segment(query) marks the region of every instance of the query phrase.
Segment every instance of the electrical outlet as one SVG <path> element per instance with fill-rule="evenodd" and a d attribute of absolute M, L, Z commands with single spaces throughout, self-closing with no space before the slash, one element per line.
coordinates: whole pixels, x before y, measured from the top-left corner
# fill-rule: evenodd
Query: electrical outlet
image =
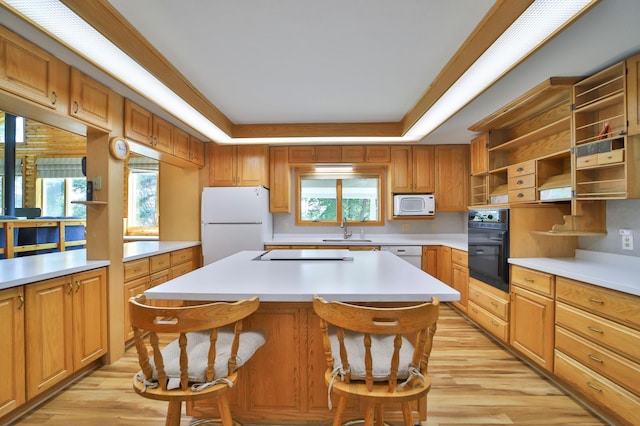
<path fill-rule="evenodd" d="M 633 250 L 633 237 L 632 233 L 630 229 L 621 229 L 620 228 L 619 233 L 621 235 L 622 249 L 625 250 Z"/>
<path fill-rule="evenodd" d="M 403 225 L 402 223 L 402 231 L 404 232 L 408 232 L 409 230 L 409 225 L 408 223 L 404 223 Z"/>
<path fill-rule="evenodd" d="M 100 176 L 93 176 L 92 178 L 93 186 L 93 190 L 96 191 L 100 191 L 102 188 L 102 177 Z"/>
<path fill-rule="evenodd" d="M 285 231 L 288 231 L 289 229 L 289 225 L 288 223 L 284 223 L 283 227 Z"/>

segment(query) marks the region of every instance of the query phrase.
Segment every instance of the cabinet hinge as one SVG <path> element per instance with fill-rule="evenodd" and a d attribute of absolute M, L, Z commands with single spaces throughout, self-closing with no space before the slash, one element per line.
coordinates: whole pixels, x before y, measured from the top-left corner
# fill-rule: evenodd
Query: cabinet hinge
<path fill-rule="evenodd" d="M 576 191 L 572 189 L 571 192 L 571 198 L 575 198 L 576 196 Z"/>
<path fill-rule="evenodd" d="M 573 104 L 572 102 L 571 107 L 571 111 L 574 111 L 576 107 L 574 102 Z"/>

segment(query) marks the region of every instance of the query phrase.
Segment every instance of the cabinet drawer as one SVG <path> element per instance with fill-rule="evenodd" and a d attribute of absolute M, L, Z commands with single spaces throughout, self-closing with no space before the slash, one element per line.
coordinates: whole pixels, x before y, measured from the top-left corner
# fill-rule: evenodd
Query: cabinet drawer
<path fill-rule="evenodd" d="M 190 248 L 178 250 L 170 253 L 171 264 L 172 266 L 187 262 L 192 260 L 192 251 L 193 250 Z"/>
<path fill-rule="evenodd" d="M 175 266 L 172 266 L 170 270 L 170 279 L 173 279 L 183 275 L 193 270 L 192 264 L 189 260 L 189 262 L 185 262 Z"/>
<path fill-rule="evenodd" d="M 624 149 L 618 149 L 608 152 L 597 153 L 597 161 L 599 165 L 618 163 L 624 161 Z"/>
<path fill-rule="evenodd" d="M 170 269 L 165 269 L 154 273 L 150 275 L 149 280 L 149 288 L 151 288 L 163 283 L 169 281 Z"/>
<path fill-rule="evenodd" d="M 598 164 L 598 154 L 592 154 L 590 155 L 582 156 L 576 158 L 576 167 L 577 169 L 590 167 L 595 166 Z"/>
<path fill-rule="evenodd" d="M 611 290 L 562 277 L 556 277 L 556 295 L 557 299 L 599 315 L 630 326 L 636 329 L 640 329 L 640 309 L 637 308 L 640 301 L 640 297 Z"/>
<path fill-rule="evenodd" d="M 521 188 L 530 188 L 535 186 L 535 180 L 536 174 L 528 174 L 530 175 L 514 176 L 508 178 L 508 190 L 517 190 Z"/>
<path fill-rule="evenodd" d="M 152 273 L 166 269 L 170 268 L 171 262 L 171 258 L 169 253 L 162 254 L 156 255 L 150 258 L 150 272 Z"/>
<path fill-rule="evenodd" d="M 640 365 L 629 360 L 595 344 L 561 327 L 556 327 L 555 340 L 556 348 L 569 355 L 591 369 L 621 385 L 636 394 L 640 394 L 640 384 L 636 378 L 640 376 Z"/>
<path fill-rule="evenodd" d="M 537 293 L 547 296 L 552 297 L 554 296 L 554 276 L 549 274 L 524 268 L 516 265 L 511 265 L 511 283 L 530 290 Z"/>
<path fill-rule="evenodd" d="M 536 201 L 536 191 L 533 187 L 531 188 L 525 188 L 513 190 L 508 191 L 508 198 L 509 202 L 517 202 Z"/>
<path fill-rule="evenodd" d="M 558 301 L 556 305 L 556 323 L 600 345 L 607 347 L 613 351 L 630 358 L 636 362 L 640 362 L 640 332 L 625 326 L 589 313 Z"/>
<path fill-rule="evenodd" d="M 580 393 L 588 397 L 592 402 L 625 419 L 630 424 L 640 424 L 640 399 L 636 396 L 602 376 L 596 373 L 557 350 L 555 356 L 555 373 L 558 377 L 574 386 Z"/>
<path fill-rule="evenodd" d="M 508 176 L 509 178 L 519 176 L 527 175 L 531 174 L 535 174 L 536 171 L 535 166 L 535 160 L 531 160 L 533 161 L 529 161 L 509 166 L 507 170 Z"/>
<path fill-rule="evenodd" d="M 471 282 L 469 285 L 469 300 L 480 306 L 499 318 L 506 321 L 508 320 L 509 306 L 509 302 L 491 294 L 478 287 Z"/>
<path fill-rule="evenodd" d="M 497 337 L 506 342 L 508 342 L 508 329 L 509 331 L 508 323 L 496 317 L 471 301 L 469 301 L 468 304 L 467 315 L 474 321 Z"/>
<path fill-rule="evenodd" d="M 451 259 L 452 263 L 457 264 L 461 266 L 468 267 L 468 257 L 467 252 L 460 250 L 456 249 L 452 249 L 451 252 Z"/>
<path fill-rule="evenodd" d="M 149 259 L 145 258 L 124 263 L 124 280 L 126 281 L 143 276 L 149 274 Z"/>

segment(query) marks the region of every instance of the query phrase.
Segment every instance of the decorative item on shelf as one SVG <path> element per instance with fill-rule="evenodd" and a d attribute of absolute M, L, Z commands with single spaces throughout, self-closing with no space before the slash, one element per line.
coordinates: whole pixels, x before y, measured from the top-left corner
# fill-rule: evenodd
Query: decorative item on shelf
<path fill-rule="evenodd" d="M 599 140 L 601 140 L 609 138 L 611 133 L 611 128 L 608 122 L 606 124 L 605 122 L 603 128 L 599 134 L 598 139 Z"/>
<path fill-rule="evenodd" d="M 87 180 L 86 185 L 86 201 L 93 201 L 93 183 L 91 180 Z"/>

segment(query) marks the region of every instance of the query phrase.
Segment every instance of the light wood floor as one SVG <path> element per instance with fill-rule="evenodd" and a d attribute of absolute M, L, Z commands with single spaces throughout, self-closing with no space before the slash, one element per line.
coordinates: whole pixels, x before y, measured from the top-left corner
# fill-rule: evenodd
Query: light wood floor
<path fill-rule="evenodd" d="M 606 425 L 549 382 L 540 376 L 469 323 L 448 306 L 443 306 L 430 362 L 429 371 L 433 385 L 428 397 L 428 420 L 422 426 L 473 425 Z M 134 349 L 131 348 L 124 357 L 112 365 L 106 366 L 77 382 L 48 402 L 13 424 L 22 426 L 41 425 L 71 426 L 76 425 L 112 425 L 159 426 L 164 424 L 166 403 L 149 400 L 136 395 L 131 388 L 131 377 L 138 368 Z M 183 414 L 182 426 L 196 419 Z"/>

